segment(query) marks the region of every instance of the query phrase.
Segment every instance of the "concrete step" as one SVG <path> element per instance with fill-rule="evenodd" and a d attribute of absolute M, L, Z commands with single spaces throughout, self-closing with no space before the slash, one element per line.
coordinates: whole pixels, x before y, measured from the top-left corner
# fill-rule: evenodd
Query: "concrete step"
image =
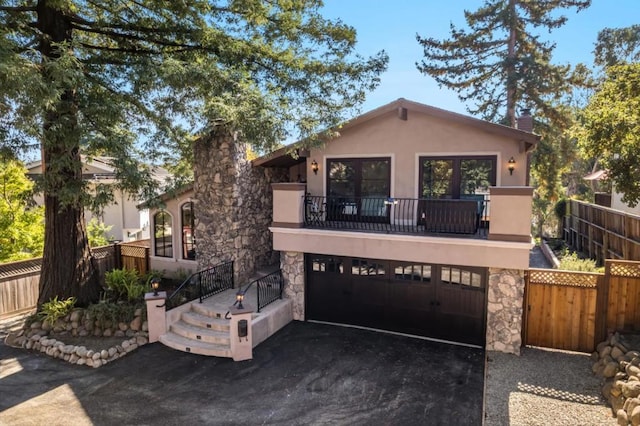
<path fill-rule="evenodd" d="M 230 325 L 230 321 L 225 319 L 213 318 L 207 315 L 203 315 L 192 310 L 182 313 L 181 317 L 182 321 L 186 323 L 194 326 L 212 330 L 228 332 Z"/>
<path fill-rule="evenodd" d="M 170 325 L 170 331 L 178 335 L 194 341 L 199 341 L 216 344 L 229 345 L 230 343 L 229 331 L 221 331 L 204 328 L 189 324 L 187 324 L 182 320 Z"/>
<path fill-rule="evenodd" d="M 184 337 L 171 332 L 169 332 L 158 337 L 160 342 L 169 347 L 180 351 L 202 355 L 208 356 L 225 357 L 230 358 L 232 357 L 230 345 L 225 345 L 193 340 Z"/>
<path fill-rule="evenodd" d="M 206 316 L 212 318 L 223 320 L 225 319 L 225 315 L 229 307 L 233 302 L 230 303 L 229 306 L 218 304 L 208 304 L 193 302 L 191 305 L 191 310 L 201 315 Z"/>

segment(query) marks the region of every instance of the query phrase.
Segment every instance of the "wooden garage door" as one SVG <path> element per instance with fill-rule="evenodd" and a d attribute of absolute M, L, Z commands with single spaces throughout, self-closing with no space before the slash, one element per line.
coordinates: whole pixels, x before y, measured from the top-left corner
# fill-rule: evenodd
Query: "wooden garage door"
<path fill-rule="evenodd" d="M 307 259 L 307 319 L 358 325 L 472 344 L 484 345 L 485 338 L 487 273 L 485 268 L 425 264 L 308 254 Z"/>

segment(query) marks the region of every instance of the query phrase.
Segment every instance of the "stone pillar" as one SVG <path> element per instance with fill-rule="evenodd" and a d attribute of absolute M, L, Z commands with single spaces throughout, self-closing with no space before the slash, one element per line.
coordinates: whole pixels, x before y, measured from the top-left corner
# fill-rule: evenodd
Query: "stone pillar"
<path fill-rule="evenodd" d="M 304 300 L 305 276 L 304 253 L 296 252 L 281 252 L 281 265 L 282 273 L 285 285 L 284 289 L 285 297 L 293 300 L 293 320 L 305 321 Z"/>
<path fill-rule="evenodd" d="M 486 349 L 519 355 L 522 344 L 522 339 L 521 335 L 522 329 L 524 287 L 525 287 L 524 271 L 493 268 L 489 268 L 488 306 L 487 315 Z"/>
<path fill-rule="evenodd" d="M 165 291 L 161 291 L 156 295 L 152 292 L 145 294 L 145 299 L 147 312 L 149 343 L 152 343 L 158 341 L 160 336 L 166 333 L 167 329 L 166 324 L 165 307 L 165 303 L 167 296 Z"/>
<path fill-rule="evenodd" d="M 194 145 L 194 177 L 195 231 L 197 259 L 199 270 L 223 262 L 233 260 L 236 285 L 242 285 L 258 267 L 274 264 L 278 261 L 278 253 L 273 251 L 271 234 L 268 228 L 271 224 L 273 198 L 270 183 L 286 180 L 287 169 L 253 167 L 246 154 L 246 145 L 238 140 L 236 133 L 222 127 L 217 127 L 211 134 L 196 141 Z"/>
<path fill-rule="evenodd" d="M 230 344 L 232 357 L 234 361 L 240 361 L 252 359 L 252 350 L 253 346 L 252 337 L 252 316 L 253 308 L 246 304 L 243 309 L 239 309 L 235 306 L 232 306 L 228 309 L 231 315 L 230 328 Z M 240 327 L 239 326 L 243 321 L 246 326 L 246 335 L 240 337 Z"/>

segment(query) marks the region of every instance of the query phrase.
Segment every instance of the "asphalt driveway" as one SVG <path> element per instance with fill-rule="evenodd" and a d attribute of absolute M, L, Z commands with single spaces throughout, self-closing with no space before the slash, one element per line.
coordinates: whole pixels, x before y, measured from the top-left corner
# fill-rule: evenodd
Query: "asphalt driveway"
<path fill-rule="evenodd" d="M 142 347 L 123 359 L 97 369 L 72 365 L 37 354 L 0 345 L 0 424 L 23 425 L 142 424 L 155 425 L 239 424 L 246 425 L 271 424 L 302 425 L 312 424 L 425 425 L 480 425 L 482 421 L 484 351 L 392 335 L 312 323 L 293 322 L 254 350 L 254 360 L 236 363 L 228 359 L 211 358 L 174 351 L 157 343 Z"/>

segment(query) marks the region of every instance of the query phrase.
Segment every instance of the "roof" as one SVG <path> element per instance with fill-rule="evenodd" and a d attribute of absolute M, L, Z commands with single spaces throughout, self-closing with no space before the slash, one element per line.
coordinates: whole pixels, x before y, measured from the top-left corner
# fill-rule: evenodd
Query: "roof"
<path fill-rule="evenodd" d="M 102 180 L 115 179 L 116 175 L 115 168 L 111 165 L 112 157 L 98 156 L 90 158 L 84 155 L 80 155 L 83 165 L 83 179 L 90 180 Z M 151 169 L 151 177 L 158 182 L 164 182 L 167 177 L 170 177 L 170 173 L 164 168 L 155 165 Z M 42 163 L 41 159 L 25 164 L 28 171 L 27 175 L 32 177 L 42 174 L 41 167 Z"/>
<path fill-rule="evenodd" d="M 153 204 L 158 201 L 164 203 L 170 200 L 175 199 L 188 192 L 194 190 L 194 184 L 190 183 L 174 189 L 165 192 L 160 194 L 151 201 L 146 201 L 135 206 L 139 209 L 144 209 L 148 208 Z"/>
<path fill-rule="evenodd" d="M 463 124 L 488 132 L 512 138 L 524 143 L 527 151 L 532 149 L 540 139 L 539 135 L 511 127 L 493 123 L 483 120 L 409 100 L 400 98 L 394 101 L 356 117 L 333 130 L 343 131 L 379 117 L 390 112 L 405 110 L 417 112 L 441 119 Z M 289 167 L 306 161 L 304 157 L 293 158 L 292 153 L 304 147 L 304 141 L 299 141 L 293 144 L 256 159 L 252 161 L 253 166 L 272 167 Z"/>

